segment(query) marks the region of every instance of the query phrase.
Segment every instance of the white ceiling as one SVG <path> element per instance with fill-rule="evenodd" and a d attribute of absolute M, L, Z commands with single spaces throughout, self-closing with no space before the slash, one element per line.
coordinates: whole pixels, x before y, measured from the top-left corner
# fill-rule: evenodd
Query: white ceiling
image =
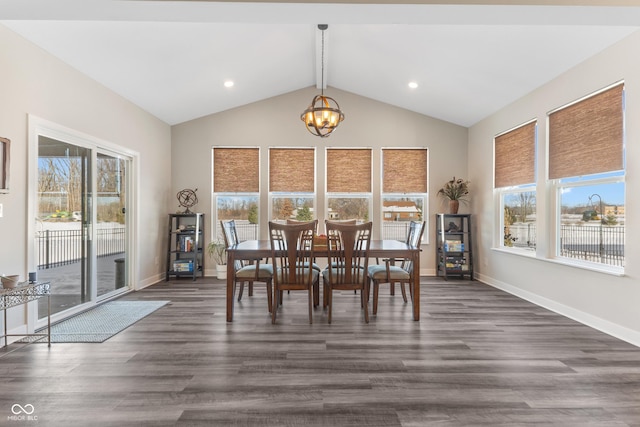
<path fill-rule="evenodd" d="M 77 0 L 0 0 L 0 22 L 94 79 L 171 125 L 317 84 L 317 23 L 327 23 L 325 83 L 333 87 L 464 126 L 472 125 L 610 45 L 640 28 L 640 6 L 577 6 L 539 5 L 519 6 L 452 4 L 348 4 L 340 3 L 322 4 L 309 0 L 304 3 L 251 3 L 196 1 Z M 222 84 L 228 78 L 236 84 L 229 90 Z M 420 85 L 413 91 L 406 86 L 412 80 Z"/>

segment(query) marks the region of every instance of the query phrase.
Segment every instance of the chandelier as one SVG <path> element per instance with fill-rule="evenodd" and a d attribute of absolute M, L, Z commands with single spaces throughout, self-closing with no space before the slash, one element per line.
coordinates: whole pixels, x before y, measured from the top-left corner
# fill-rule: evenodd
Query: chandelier
<path fill-rule="evenodd" d="M 322 31 L 321 82 L 321 94 L 315 96 L 307 109 L 301 114 L 300 118 L 305 124 L 308 131 L 314 135 L 324 138 L 329 136 L 344 119 L 344 114 L 341 110 L 337 102 L 332 98 L 324 95 L 324 31 L 328 28 L 328 24 L 319 24 L 318 29 Z"/>

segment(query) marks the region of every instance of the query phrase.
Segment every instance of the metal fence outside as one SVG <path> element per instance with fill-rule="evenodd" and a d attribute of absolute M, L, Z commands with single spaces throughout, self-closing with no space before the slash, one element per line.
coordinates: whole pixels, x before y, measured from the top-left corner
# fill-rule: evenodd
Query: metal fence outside
<path fill-rule="evenodd" d="M 560 256 L 616 266 L 624 266 L 625 258 L 625 227 L 621 225 L 610 226 L 598 225 L 563 224 L 560 229 Z M 38 257 L 38 269 L 44 269 L 78 262 L 82 256 L 82 230 L 44 230 L 37 233 L 35 240 Z M 125 226 L 119 227 L 99 228 L 97 232 L 97 256 L 102 257 L 125 252 Z M 537 228 L 535 223 L 521 223 L 509 225 L 509 232 L 515 239 L 512 246 L 526 249 L 535 250 L 537 241 Z M 405 241 L 409 225 L 409 221 L 384 221 L 383 226 L 383 238 Z M 259 239 L 258 225 L 243 221 L 235 221 L 240 241 Z M 219 222 L 215 227 L 219 229 Z"/>
<path fill-rule="evenodd" d="M 35 242 L 38 259 L 38 269 L 46 269 L 70 264 L 82 260 L 82 230 L 75 229 L 73 230 L 44 230 L 37 233 L 35 238 Z M 125 252 L 125 226 L 120 227 L 97 228 L 97 257 L 104 257 Z"/>
<path fill-rule="evenodd" d="M 595 262 L 615 266 L 624 266 L 625 256 L 625 225 L 617 225 L 611 226 L 600 224 L 595 225 L 585 224 L 563 224 L 560 228 L 560 245 L 559 256 Z M 525 248 L 535 250 L 537 239 L 537 228 L 535 223 L 522 223 L 509 225 L 509 232 L 516 240 L 512 242 L 513 247 Z"/>

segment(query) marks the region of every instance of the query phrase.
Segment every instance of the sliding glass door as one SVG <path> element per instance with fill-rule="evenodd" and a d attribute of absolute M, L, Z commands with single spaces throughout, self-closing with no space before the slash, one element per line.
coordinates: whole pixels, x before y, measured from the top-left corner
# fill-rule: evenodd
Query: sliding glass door
<path fill-rule="evenodd" d="M 126 159 L 113 154 L 98 152 L 96 158 L 96 201 L 95 205 L 96 215 L 96 244 L 97 258 L 96 262 L 97 296 L 100 298 L 127 287 L 126 250 L 126 225 L 127 175 L 128 163 Z"/>
<path fill-rule="evenodd" d="M 51 314 L 67 311 L 71 314 L 102 299 L 127 290 L 128 286 L 126 262 L 127 258 L 127 235 L 125 203 L 127 199 L 127 173 L 130 162 L 129 158 L 90 145 L 76 144 L 39 134 L 37 144 L 38 151 L 37 168 L 37 212 L 35 246 L 38 280 L 51 282 Z M 47 315 L 46 301 L 38 309 L 38 319 Z"/>

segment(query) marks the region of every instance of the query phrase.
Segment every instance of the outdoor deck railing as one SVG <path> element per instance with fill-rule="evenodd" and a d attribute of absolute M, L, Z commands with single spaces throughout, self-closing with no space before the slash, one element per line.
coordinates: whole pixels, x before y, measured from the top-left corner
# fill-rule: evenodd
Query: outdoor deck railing
<path fill-rule="evenodd" d="M 609 225 L 563 224 L 560 228 L 560 247 L 559 256 L 590 261 L 615 266 L 624 266 L 625 256 L 625 227 L 621 225 L 607 226 Z M 525 248 L 535 250 L 537 239 L 536 223 L 525 223 L 509 225 L 509 232 L 514 239 L 512 243 L 513 247 Z"/>
<path fill-rule="evenodd" d="M 35 242 L 38 258 L 38 269 L 46 269 L 78 262 L 82 257 L 82 230 L 44 230 L 36 234 Z M 125 227 L 97 228 L 97 256 L 102 257 L 125 252 Z"/>
<path fill-rule="evenodd" d="M 560 229 L 560 256 L 616 266 L 624 266 L 625 258 L 625 227 L 621 225 L 612 226 L 563 224 Z M 38 257 L 38 270 L 74 263 L 82 259 L 81 230 L 45 230 L 37 233 L 35 240 Z M 125 252 L 125 227 L 110 227 L 97 229 L 97 256 L 102 257 Z M 535 223 L 509 225 L 509 232 L 515 239 L 512 243 L 514 247 L 535 250 L 537 242 L 537 228 Z M 384 221 L 383 226 L 383 238 L 405 241 L 409 222 L 401 221 Z M 254 224 L 238 222 L 237 228 L 240 241 L 258 239 L 258 226 Z"/>

